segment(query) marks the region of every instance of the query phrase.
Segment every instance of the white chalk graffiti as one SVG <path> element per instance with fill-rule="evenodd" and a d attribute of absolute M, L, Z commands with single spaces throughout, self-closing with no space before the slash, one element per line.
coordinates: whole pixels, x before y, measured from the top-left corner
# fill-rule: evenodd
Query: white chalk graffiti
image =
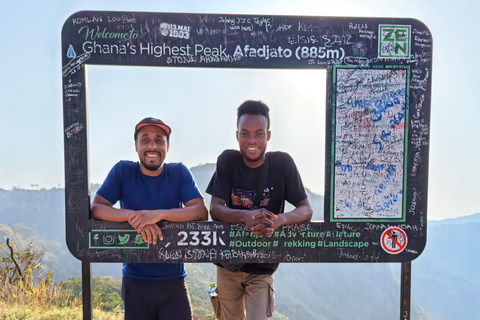
<path fill-rule="evenodd" d="M 71 74 L 73 74 L 78 70 L 79 70 L 81 66 L 84 62 L 90 58 L 90 53 L 86 53 L 79 55 L 74 58 L 66 65 L 62 68 L 62 73 L 63 77 L 65 77 Z"/>
<path fill-rule="evenodd" d="M 77 122 L 64 129 L 67 136 L 67 138 L 71 138 L 72 136 L 77 134 L 81 131 L 82 131 L 84 127 L 81 123 Z"/>
<path fill-rule="evenodd" d="M 403 201 L 405 126 L 407 93 L 406 88 L 407 71 L 403 69 L 352 69 L 337 69 L 337 79 L 335 145 L 335 156 L 332 170 L 335 176 L 334 205 L 334 218 L 375 219 L 398 219 L 402 218 Z"/>

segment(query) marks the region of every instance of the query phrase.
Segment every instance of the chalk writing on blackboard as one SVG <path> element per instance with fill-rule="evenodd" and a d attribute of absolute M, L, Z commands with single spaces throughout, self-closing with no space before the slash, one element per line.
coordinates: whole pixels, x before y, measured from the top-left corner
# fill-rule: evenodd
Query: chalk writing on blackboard
<path fill-rule="evenodd" d="M 335 147 L 333 170 L 335 184 L 333 210 L 333 219 L 403 219 L 405 136 L 405 127 L 407 112 L 407 69 L 378 69 L 336 68 L 336 110 L 334 115 L 336 124 L 334 141 Z"/>
<path fill-rule="evenodd" d="M 427 221 L 426 210 L 432 69 L 432 37 L 427 27 L 417 20 L 389 18 L 353 18 L 192 14 L 81 11 L 68 18 L 62 31 L 62 64 L 64 109 L 65 173 L 65 190 L 67 241 L 70 250 L 79 259 L 90 262 L 129 262 L 133 263 L 212 262 L 239 263 L 256 262 L 407 262 L 419 255 L 425 246 Z M 88 162 L 87 69 L 88 65 L 215 68 L 302 69 L 326 69 L 327 75 L 326 160 L 327 164 L 325 222 L 310 222 L 280 227 L 269 237 L 257 237 L 242 223 L 230 224 L 216 221 L 160 222 L 165 239 L 152 246 L 126 223 L 91 220 L 88 181 Z M 381 234 L 392 227 L 404 230 L 410 241 L 401 253 L 393 255 L 382 249 Z"/>
<path fill-rule="evenodd" d="M 84 127 L 81 123 L 77 122 L 76 122 L 65 129 L 65 132 L 68 139 L 74 135 L 78 134 Z"/>

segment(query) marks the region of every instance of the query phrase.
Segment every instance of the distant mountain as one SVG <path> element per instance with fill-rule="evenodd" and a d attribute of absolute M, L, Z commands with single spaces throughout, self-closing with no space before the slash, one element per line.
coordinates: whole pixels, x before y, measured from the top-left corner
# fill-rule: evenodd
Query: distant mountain
<path fill-rule="evenodd" d="M 393 265 L 393 274 L 388 264 L 319 263 L 293 264 L 283 263 L 275 274 L 276 280 L 276 309 L 283 315 L 295 320 L 312 319 L 399 319 L 400 306 L 399 264 Z M 427 245 L 421 256 L 412 262 L 412 319 L 480 319 L 480 261 L 476 244 L 480 243 L 480 213 L 471 216 L 428 222 Z M 56 281 L 64 280 L 69 277 L 80 276 L 81 264 L 71 255 L 65 245 L 65 230 L 64 189 L 36 190 L 15 189 L 11 190 L 0 190 L 0 226 L 0 241 L 4 243 L 4 236 L 18 236 L 17 243 L 21 245 L 29 242 L 40 243 L 47 250 L 44 260 L 47 270 L 54 271 Z M 198 298 L 207 299 L 205 284 L 214 280 L 215 267 L 211 264 L 187 264 L 188 277 L 202 277 L 202 281 L 187 280 Z M 191 168 L 199 187 L 209 203 L 210 198 L 204 191 L 215 169 L 213 163 Z M 121 264 L 93 264 L 92 268 L 95 275 L 121 276 Z M 323 220 L 323 197 L 309 192 L 316 220 Z M 99 185 L 91 185 L 92 195 L 98 189 Z"/>
<path fill-rule="evenodd" d="M 480 261 L 478 244 L 480 243 L 480 213 L 470 216 L 438 221 L 429 221 L 427 233 L 427 244 L 425 250 L 417 259 L 412 262 L 412 294 L 416 301 L 436 319 L 442 320 L 453 319 L 480 319 Z"/>
<path fill-rule="evenodd" d="M 430 225 L 438 226 L 439 225 L 463 224 L 470 223 L 476 223 L 480 222 L 480 213 L 478 213 L 472 215 L 446 219 L 442 220 L 429 220 Z"/>
<path fill-rule="evenodd" d="M 306 264 L 281 264 L 275 275 L 276 281 L 276 297 L 279 302 L 276 307 L 280 313 L 287 315 L 293 319 L 331 319 L 338 320 L 369 319 L 373 320 L 384 319 L 398 319 L 400 315 L 400 291 L 398 283 L 386 264 L 323 263 L 325 264 L 310 263 Z M 412 301 L 411 319 L 431 319 Z"/>
<path fill-rule="evenodd" d="M 399 306 L 400 292 L 398 283 L 386 264 L 371 264 L 325 263 L 291 264 L 283 263 L 275 274 L 276 298 L 276 308 L 277 314 L 271 320 L 290 319 L 295 320 L 326 319 L 339 320 L 362 319 L 397 319 L 400 313 Z M 10 227 L 0 224 L 0 242 L 4 242 L 5 236 L 16 240 L 19 250 L 31 241 L 37 246 L 43 247 L 47 250 L 44 261 L 45 270 L 53 270 L 56 281 L 80 276 L 80 262 L 69 255 L 65 246 L 53 241 L 45 241 L 38 237 L 32 229 L 19 226 Z M 215 282 L 215 266 L 210 263 L 186 264 L 188 276 L 187 283 L 192 296 L 192 303 L 197 314 L 204 315 L 213 313 L 209 304 L 207 292 L 210 283 Z M 93 275 L 121 277 L 121 264 L 107 264 L 92 264 Z M 412 301 L 412 320 L 432 320 Z M 60 279 L 57 272 L 61 274 Z"/>
<path fill-rule="evenodd" d="M 214 172 L 215 172 L 215 164 L 204 164 L 202 165 L 201 165 L 190 168 L 191 171 L 194 176 L 196 182 L 199 189 L 204 197 L 207 204 L 208 209 L 210 205 L 211 196 L 205 192 L 206 189 Z"/>
<path fill-rule="evenodd" d="M 28 190 L 17 188 L 10 190 L 6 190 L 0 189 L 0 224 L 11 225 L 24 225 L 34 229 L 37 234 L 43 238 L 49 240 L 60 240 L 64 241 L 65 237 L 65 196 L 64 189 L 59 188 L 35 190 Z"/>

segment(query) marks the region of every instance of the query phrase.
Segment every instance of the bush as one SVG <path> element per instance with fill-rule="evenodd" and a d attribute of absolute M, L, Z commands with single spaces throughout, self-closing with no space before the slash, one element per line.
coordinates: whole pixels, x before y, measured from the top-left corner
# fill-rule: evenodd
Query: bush
<path fill-rule="evenodd" d="M 8 250 L 0 242 L 0 249 L 2 249 L 0 257 L 0 301 L 10 304 L 27 304 L 64 306 L 66 301 L 78 304 L 79 302 L 69 298 L 67 294 L 61 289 L 61 285 L 58 285 L 51 280 L 52 275 L 52 271 L 44 272 L 40 263 L 44 253 L 44 250 L 37 251 L 33 250 L 33 246 L 30 242 L 27 247 L 20 251 L 16 251 L 16 246 L 14 241 L 10 242 L 7 237 L 6 243 Z"/>
<path fill-rule="evenodd" d="M 43 250 L 34 249 L 32 243 L 22 250 L 17 250 L 15 242 L 7 239 L 5 248 L 0 241 L 0 311 L 0 320 L 13 319 L 47 320 L 54 319 L 63 320 L 82 319 L 81 286 L 81 279 L 77 278 L 58 284 L 52 281 L 53 272 L 44 272 L 41 262 L 44 252 Z M 94 277 L 93 286 L 94 319 L 104 319 L 119 320 L 123 318 L 123 303 L 120 297 L 120 281 L 109 278 Z"/>

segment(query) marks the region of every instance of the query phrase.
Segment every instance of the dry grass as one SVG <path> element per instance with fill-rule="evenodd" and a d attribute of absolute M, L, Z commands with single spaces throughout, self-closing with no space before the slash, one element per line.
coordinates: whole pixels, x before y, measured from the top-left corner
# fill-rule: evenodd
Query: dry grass
<path fill-rule="evenodd" d="M 81 300 L 77 297 L 73 297 L 70 292 L 62 289 L 62 285 L 57 285 L 47 278 L 47 280 L 34 283 L 34 281 L 27 282 L 19 281 L 13 285 L 6 281 L 0 285 L 0 320 L 58 320 L 83 319 L 83 314 Z M 123 310 L 118 310 L 111 312 L 107 312 L 100 309 L 93 309 L 93 318 L 97 320 L 118 320 L 123 319 Z M 29 279 L 27 275 L 26 279 Z"/>
<path fill-rule="evenodd" d="M 83 314 L 81 300 L 77 297 L 72 297 L 70 293 L 62 289 L 61 284 L 57 285 L 53 283 L 43 282 L 28 285 L 22 282 L 12 285 L 7 282 L 0 285 L 0 320 L 60 320 L 83 319 Z M 118 320 L 123 319 L 123 310 L 116 310 L 112 312 L 107 312 L 100 309 L 93 309 L 93 318 L 97 320 Z"/>
<path fill-rule="evenodd" d="M 9 251 L 0 253 L 0 320 L 60 320 L 83 319 L 83 315 L 81 299 L 70 290 L 64 289 L 62 283 L 58 284 L 52 281 L 52 272 L 43 273 L 40 261 L 44 252 L 37 253 L 33 250 L 31 244 L 25 250 L 17 251 L 14 244 L 10 245 L 7 238 L 7 244 Z M 97 320 L 118 320 L 123 319 L 123 311 L 119 309 L 112 312 L 107 312 L 97 307 L 93 312 L 93 318 Z M 93 292 L 94 305 L 101 305 L 100 294 Z M 4 248 L 0 242 L 0 250 Z"/>
<path fill-rule="evenodd" d="M 18 304 L 12 305 L 7 305 L 3 302 L 0 302 L 0 320 L 73 320 L 77 319 L 79 320 L 83 319 L 83 312 L 81 306 L 65 307 L 48 306 L 48 305 L 43 306 L 23 305 Z M 97 309 L 93 309 L 93 319 L 98 320 L 123 320 L 123 311 L 113 312 L 107 312 Z"/>
<path fill-rule="evenodd" d="M 0 301 L 7 305 L 19 304 L 20 305 L 28 305 L 36 307 L 48 305 L 59 307 L 63 307 L 68 304 L 72 306 L 80 304 L 77 298 L 73 297 L 66 291 L 62 290 L 61 285 L 54 284 L 51 280 L 51 273 L 49 273 L 46 279 L 42 279 L 42 276 L 34 280 L 32 274 L 32 268 L 28 268 L 24 280 L 21 279 L 11 282 L 9 278 L 5 278 L 0 285 Z"/>
<path fill-rule="evenodd" d="M 0 283 L 0 320 L 58 320 L 83 319 L 82 303 L 80 298 L 72 296 L 71 292 L 63 289 L 61 283 L 57 284 L 51 281 L 51 273 L 44 279 L 40 277 L 36 279 L 32 276 L 32 270 L 28 269 L 24 274 L 25 280 L 19 280 L 11 283 L 6 279 Z M 93 310 L 93 318 L 97 320 L 119 320 L 123 319 L 123 310 L 116 310 L 112 312 L 107 312 L 97 308 Z M 96 297 L 94 294 L 94 301 Z"/>

